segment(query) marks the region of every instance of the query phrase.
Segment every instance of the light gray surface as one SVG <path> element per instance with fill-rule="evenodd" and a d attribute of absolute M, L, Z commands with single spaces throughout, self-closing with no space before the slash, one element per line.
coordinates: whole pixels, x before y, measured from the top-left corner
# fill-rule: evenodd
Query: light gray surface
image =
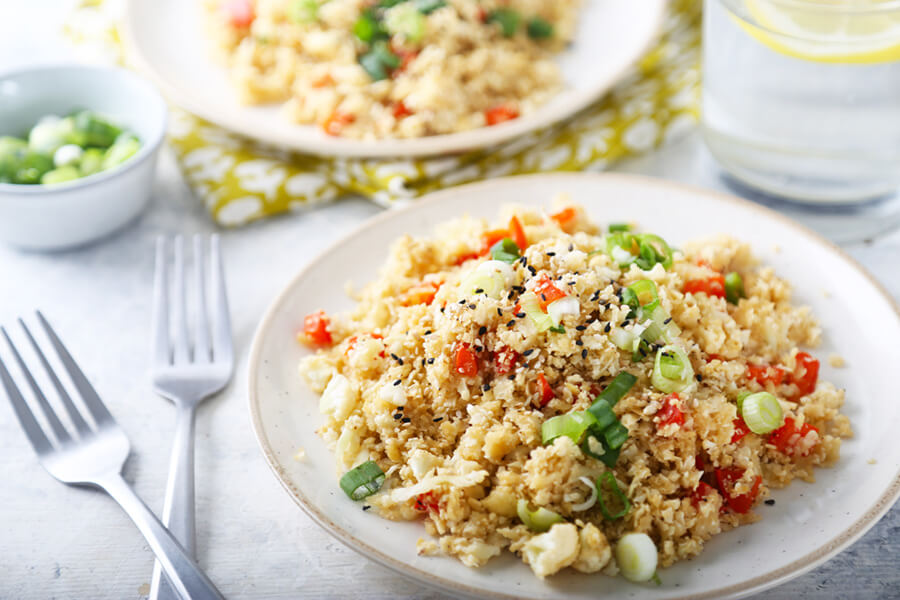
<path fill-rule="evenodd" d="M 200 407 L 197 428 L 198 559 L 225 595 L 232 598 L 331 598 L 428 599 L 442 597 L 361 557 L 332 539 L 293 504 L 267 469 L 251 432 L 245 398 L 247 353 L 254 328 L 264 309 L 289 278 L 325 245 L 380 210 L 362 199 L 350 199 L 319 209 L 223 233 L 235 338 L 239 349 L 237 377 L 223 394 Z M 41 307 L 75 355 L 132 441 L 133 451 L 124 473 L 152 508 L 161 509 L 175 411 L 152 393 L 147 379 L 153 238 L 160 233 L 194 233 L 214 230 L 200 205 L 186 190 L 168 153 L 162 157 L 152 208 L 135 225 L 101 244 L 68 253 L 51 255 L 25 254 L 0 246 L 0 323 L 10 327 L 15 317 Z M 70 598 L 113 599 L 144 598 L 148 590 L 153 556 L 124 515 L 102 494 L 61 486 L 40 468 L 4 399 L 0 402 L 0 599 Z M 768 598 L 900 598 L 900 509 L 895 508 L 858 543 L 820 568 L 763 595 Z M 13 18 L 0 19 L 0 69 L 62 56 L 60 47 L 38 41 L 51 34 L 62 10 L 46 10 L 49 1 L 34 9 L 47 12 L 39 19 L 13 11 Z M 622 166 L 619 170 L 651 174 L 719 189 L 725 189 L 696 135 L 654 154 Z M 850 253 L 868 268 L 896 298 L 900 296 L 900 232 L 850 249 Z M 23 6 L 10 0 L 0 7 Z"/>

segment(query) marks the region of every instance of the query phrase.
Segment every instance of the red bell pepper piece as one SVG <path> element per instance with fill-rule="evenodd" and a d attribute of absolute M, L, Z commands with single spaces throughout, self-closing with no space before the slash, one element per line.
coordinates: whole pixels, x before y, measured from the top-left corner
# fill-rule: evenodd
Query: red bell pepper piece
<path fill-rule="evenodd" d="M 329 330 L 330 322 L 324 311 L 320 310 L 304 317 L 302 336 L 303 341 L 311 345 L 327 345 L 333 343 L 333 339 Z"/>
<path fill-rule="evenodd" d="M 791 376 L 791 380 L 798 388 L 797 398 L 812 393 L 815 389 L 820 365 L 818 360 L 814 358 L 806 352 L 798 352 L 795 358 L 796 362 L 796 368 Z"/>
<path fill-rule="evenodd" d="M 519 112 L 516 107 L 508 104 L 502 104 L 484 111 L 487 126 L 492 126 L 503 122 L 515 119 L 519 116 Z"/>
<path fill-rule="evenodd" d="M 751 432 L 749 428 L 746 424 L 744 420 L 740 416 L 733 420 L 734 433 L 732 437 L 730 443 L 734 444 L 742 439 Z"/>
<path fill-rule="evenodd" d="M 457 372 L 462 375 L 468 377 L 472 377 L 476 375 L 478 371 L 478 365 L 476 356 L 467 343 L 463 343 L 456 346 L 455 367 Z"/>
<path fill-rule="evenodd" d="M 505 375 L 510 373 L 514 370 L 520 354 L 510 348 L 504 347 L 496 352 L 494 357 L 495 367 L 495 372 L 499 375 Z"/>
<path fill-rule="evenodd" d="M 812 431 L 816 431 L 818 434 L 818 429 L 806 422 L 798 428 L 795 421 L 792 417 L 786 417 L 782 426 L 770 434 L 768 441 L 773 445 L 781 452 L 787 455 L 792 455 L 796 453 L 798 443 Z M 808 450 L 800 455 L 805 457 L 809 452 Z"/>
<path fill-rule="evenodd" d="M 547 306 L 553 302 L 566 296 L 566 293 L 555 286 L 546 274 L 542 274 L 535 286 L 533 291 L 539 297 L 541 308 L 546 311 Z"/>
<path fill-rule="evenodd" d="M 659 419 L 657 426 L 660 429 L 670 424 L 683 425 L 684 421 L 684 414 L 679 405 L 679 397 L 677 393 L 673 393 L 665 398 L 662 408 L 658 411 L 657 415 Z"/>
<path fill-rule="evenodd" d="M 509 230 L 510 236 L 519 248 L 522 252 L 527 248 L 528 244 L 526 235 L 520 221 L 517 216 L 514 215 L 510 221 Z"/>
<path fill-rule="evenodd" d="M 538 379 L 540 390 L 541 399 L 540 406 L 542 407 L 549 403 L 556 396 L 546 379 L 543 373 L 538 373 Z"/>
<path fill-rule="evenodd" d="M 725 297 L 724 276 L 720 274 L 717 274 L 705 279 L 694 279 L 686 281 L 683 288 L 683 293 L 688 293 L 697 294 L 702 292 L 710 296 Z"/>
<path fill-rule="evenodd" d="M 762 479 L 758 474 L 754 479 L 750 490 L 746 493 L 737 495 L 733 494 L 733 488 L 735 483 L 741 479 L 746 470 L 738 467 L 724 468 L 716 469 L 715 472 L 719 490 L 725 500 L 727 506 L 733 511 L 740 514 L 744 514 L 750 511 L 758 495 Z"/>

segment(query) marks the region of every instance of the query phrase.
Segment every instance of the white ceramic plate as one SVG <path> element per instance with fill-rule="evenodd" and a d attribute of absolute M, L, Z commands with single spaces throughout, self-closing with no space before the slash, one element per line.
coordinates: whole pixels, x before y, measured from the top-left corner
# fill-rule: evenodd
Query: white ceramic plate
<path fill-rule="evenodd" d="M 460 133 L 405 140 L 362 141 L 328 136 L 319 127 L 291 124 L 280 112 L 280 105 L 250 107 L 241 105 L 224 69 L 213 61 L 203 33 L 200 0 L 130 0 L 124 21 L 124 39 L 137 66 L 156 83 L 171 101 L 192 113 L 232 131 L 280 147 L 321 155 L 382 157 L 395 156 L 407 157 L 455 153 L 490 146 L 569 117 L 604 94 L 647 49 L 658 33 L 664 12 L 665 0 L 585 0 L 574 42 L 558 59 L 567 88 L 531 115 L 498 125 Z"/>
<path fill-rule="evenodd" d="M 816 566 L 858 538 L 884 514 L 900 494 L 900 446 L 896 442 L 896 425 L 900 420 L 896 389 L 896 354 L 889 345 L 900 338 L 900 312 L 884 291 L 852 260 L 828 242 L 771 211 L 742 200 L 651 179 L 617 175 L 568 174 L 508 178 L 438 192 L 408 208 L 378 216 L 313 260 L 274 302 L 257 331 L 249 366 L 250 408 L 255 431 L 268 463 L 291 496 L 312 518 L 353 549 L 417 580 L 457 593 L 499 598 L 587 598 L 634 596 L 663 599 L 684 598 L 734 598 L 769 588 Z M 414 543 L 426 534 L 421 523 L 393 523 L 363 511 L 339 489 L 333 456 L 314 432 L 323 422 L 317 410 L 318 398 L 299 380 L 297 362 L 308 352 L 293 339 L 304 315 L 322 307 L 332 313 L 352 307 L 342 288 L 347 279 L 358 285 L 369 281 L 387 255 L 388 244 L 402 234 L 428 234 L 436 224 L 465 213 L 494 219 L 499 205 L 512 202 L 544 208 L 558 192 L 566 192 L 600 222 L 636 221 L 674 244 L 717 232 L 726 232 L 751 243 L 759 257 L 794 284 L 796 302 L 810 305 L 824 327 L 824 344 L 813 352 L 822 360 L 821 377 L 847 389 L 845 410 L 857 435 L 844 443 L 840 462 L 832 469 L 819 469 L 815 485 L 798 481 L 786 489 L 772 491 L 777 505 L 758 507 L 762 521 L 715 537 L 699 557 L 661 571 L 662 587 L 635 586 L 622 579 L 566 572 L 542 582 L 535 578 L 528 567 L 506 553 L 479 570 L 469 569 L 452 558 L 417 556 Z M 846 369 L 832 369 L 826 359 L 833 352 L 846 359 Z M 300 446 L 306 450 L 308 459 L 300 463 L 292 458 Z"/>

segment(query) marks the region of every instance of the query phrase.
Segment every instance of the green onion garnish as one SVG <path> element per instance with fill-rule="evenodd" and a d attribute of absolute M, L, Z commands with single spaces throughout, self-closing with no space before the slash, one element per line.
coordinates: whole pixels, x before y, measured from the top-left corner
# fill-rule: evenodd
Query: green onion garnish
<path fill-rule="evenodd" d="M 386 38 L 387 34 L 383 29 L 376 15 L 371 9 L 366 9 L 360 16 L 354 25 L 353 30 L 354 35 L 363 42 L 369 43 L 376 39 Z"/>
<path fill-rule="evenodd" d="M 534 292 L 529 292 L 519 295 L 519 303 L 522 310 L 534 324 L 538 332 L 542 332 L 547 330 L 554 326 L 551 316 L 542 310 L 540 305 L 540 301 Z"/>
<path fill-rule="evenodd" d="M 694 372 L 690 360 L 684 350 L 674 345 L 667 345 L 657 351 L 654 367 L 651 378 L 652 385 L 664 393 L 681 392 L 692 384 Z"/>
<path fill-rule="evenodd" d="M 669 269 L 673 263 L 672 250 L 662 238 L 654 234 L 633 234 L 627 231 L 617 231 L 609 233 L 605 238 L 606 253 L 622 268 L 626 267 L 633 263 L 643 270 L 650 270 L 657 264 L 662 264 L 665 269 Z"/>
<path fill-rule="evenodd" d="M 613 450 L 619 449 L 624 443 L 627 440 L 629 431 L 624 425 L 617 421 L 608 427 L 603 432 L 604 440 L 609 448 Z"/>
<path fill-rule="evenodd" d="M 554 29 L 552 24 L 540 17 L 533 17 L 527 22 L 526 29 L 528 36 L 533 39 L 545 39 L 550 37 L 554 34 Z"/>
<path fill-rule="evenodd" d="M 403 4 L 393 8 L 385 13 L 384 25 L 389 33 L 402 35 L 407 41 L 415 43 L 421 41 L 425 32 L 425 16 L 418 8 L 410 4 Z"/>
<path fill-rule="evenodd" d="M 596 423 L 595 427 L 601 431 L 616 422 L 617 418 L 614 413 L 609 403 L 606 399 L 600 398 L 594 402 L 587 412 L 593 416 Z"/>
<path fill-rule="evenodd" d="M 494 23 L 498 24 L 504 37 L 512 37 L 516 32 L 519 26 L 520 20 L 520 16 L 518 12 L 514 10 L 505 8 L 501 8 L 491 11 L 485 18 L 485 23 Z"/>
<path fill-rule="evenodd" d="M 552 332 L 557 333 L 565 333 L 565 328 L 561 325 L 554 325 L 556 326 L 552 326 L 548 329 Z"/>
<path fill-rule="evenodd" d="M 628 286 L 622 292 L 622 301 L 634 310 L 643 309 L 649 315 L 660 303 L 657 286 L 652 280 L 639 280 Z"/>
<path fill-rule="evenodd" d="M 597 421 L 591 412 L 575 411 L 567 414 L 555 416 L 544 422 L 541 429 L 542 437 L 542 443 L 545 445 L 550 443 L 559 437 L 564 436 L 568 437 L 577 445 L 580 443 L 586 431 L 597 424 Z"/>
<path fill-rule="evenodd" d="M 742 409 L 742 405 L 745 398 L 751 395 L 751 392 L 743 391 L 738 394 L 736 401 L 738 414 L 740 414 Z"/>
<path fill-rule="evenodd" d="M 637 380 L 635 376 L 627 372 L 623 371 L 616 375 L 608 385 L 597 397 L 594 404 L 601 400 L 605 400 L 611 408 L 633 387 Z M 593 405 L 589 410 L 593 413 Z"/>
<path fill-rule="evenodd" d="M 533 511 L 529 509 L 528 501 L 520 498 L 517 502 L 517 513 L 520 519 L 530 530 L 538 532 L 544 532 L 550 529 L 553 524 L 560 523 L 565 520 L 558 514 L 545 508 L 541 507 Z"/>
<path fill-rule="evenodd" d="M 516 243 L 510 238 L 503 238 L 503 239 L 495 243 L 490 250 L 491 257 L 495 260 L 497 260 L 511 264 L 520 258 L 520 250 Z"/>
<path fill-rule="evenodd" d="M 370 460 L 355 467 L 343 475 L 340 480 L 340 487 L 352 500 L 357 501 L 373 494 L 379 490 L 383 484 L 385 479 L 385 475 L 381 468 L 374 461 Z"/>
<path fill-rule="evenodd" d="M 630 501 L 623 491 L 619 487 L 614 475 L 611 471 L 606 471 L 596 480 L 600 510 L 606 520 L 615 520 L 624 517 L 629 511 L 631 507 Z M 621 508 L 617 511 L 613 513 L 608 505 L 605 496 L 609 495 Z"/>
<path fill-rule="evenodd" d="M 615 223 L 609 225 L 608 230 L 610 233 L 621 232 L 629 232 L 631 229 L 631 225 L 626 223 Z"/>
<path fill-rule="evenodd" d="M 422 13 L 427 15 L 441 7 L 446 6 L 446 0 L 415 0 L 415 5 L 418 10 Z"/>
<path fill-rule="evenodd" d="M 290 20 L 299 24 L 312 22 L 316 20 L 318 15 L 319 4 L 318 0 L 293 0 L 287 7 L 287 15 Z"/>
<path fill-rule="evenodd" d="M 400 58 L 392 52 L 384 40 L 377 40 L 372 46 L 371 50 L 359 58 L 360 64 L 375 82 L 388 78 L 390 71 L 400 66 L 401 62 Z"/>
<path fill-rule="evenodd" d="M 779 401 L 769 392 L 758 392 L 745 397 L 741 404 L 741 415 L 748 428 L 754 433 L 762 435 L 772 432 L 782 426 L 784 422 L 783 414 Z"/>
<path fill-rule="evenodd" d="M 379 8 L 390 8 L 399 4 L 406 2 L 406 0 L 379 0 L 376 6 Z"/>
<path fill-rule="evenodd" d="M 734 304 L 738 304 L 740 298 L 746 298 L 742 278 L 738 272 L 730 272 L 724 276 L 725 297 L 728 302 Z"/>

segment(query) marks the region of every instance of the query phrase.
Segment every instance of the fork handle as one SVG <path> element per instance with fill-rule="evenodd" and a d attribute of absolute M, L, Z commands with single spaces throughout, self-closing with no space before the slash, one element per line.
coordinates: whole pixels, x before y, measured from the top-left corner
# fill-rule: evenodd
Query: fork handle
<path fill-rule="evenodd" d="M 179 543 L 119 474 L 95 482 L 102 488 L 122 507 L 144 536 L 157 558 L 179 597 L 183 600 L 225 600 L 221 594 Z"/>
<path fill-rule="evenodd" d="M 194 453 L 195 404 L 178 402 L 177 407 L 175 433 L 171 456 L 162 517 L 162 521 L 173 535 L 182 545 L 189 555 L 193 557 L 195 553 Z M 162 573 L 160 561 L 155 561 L 151 582 L 150 600 L 173 600 L 177 598 L 177 594 Z"/>

